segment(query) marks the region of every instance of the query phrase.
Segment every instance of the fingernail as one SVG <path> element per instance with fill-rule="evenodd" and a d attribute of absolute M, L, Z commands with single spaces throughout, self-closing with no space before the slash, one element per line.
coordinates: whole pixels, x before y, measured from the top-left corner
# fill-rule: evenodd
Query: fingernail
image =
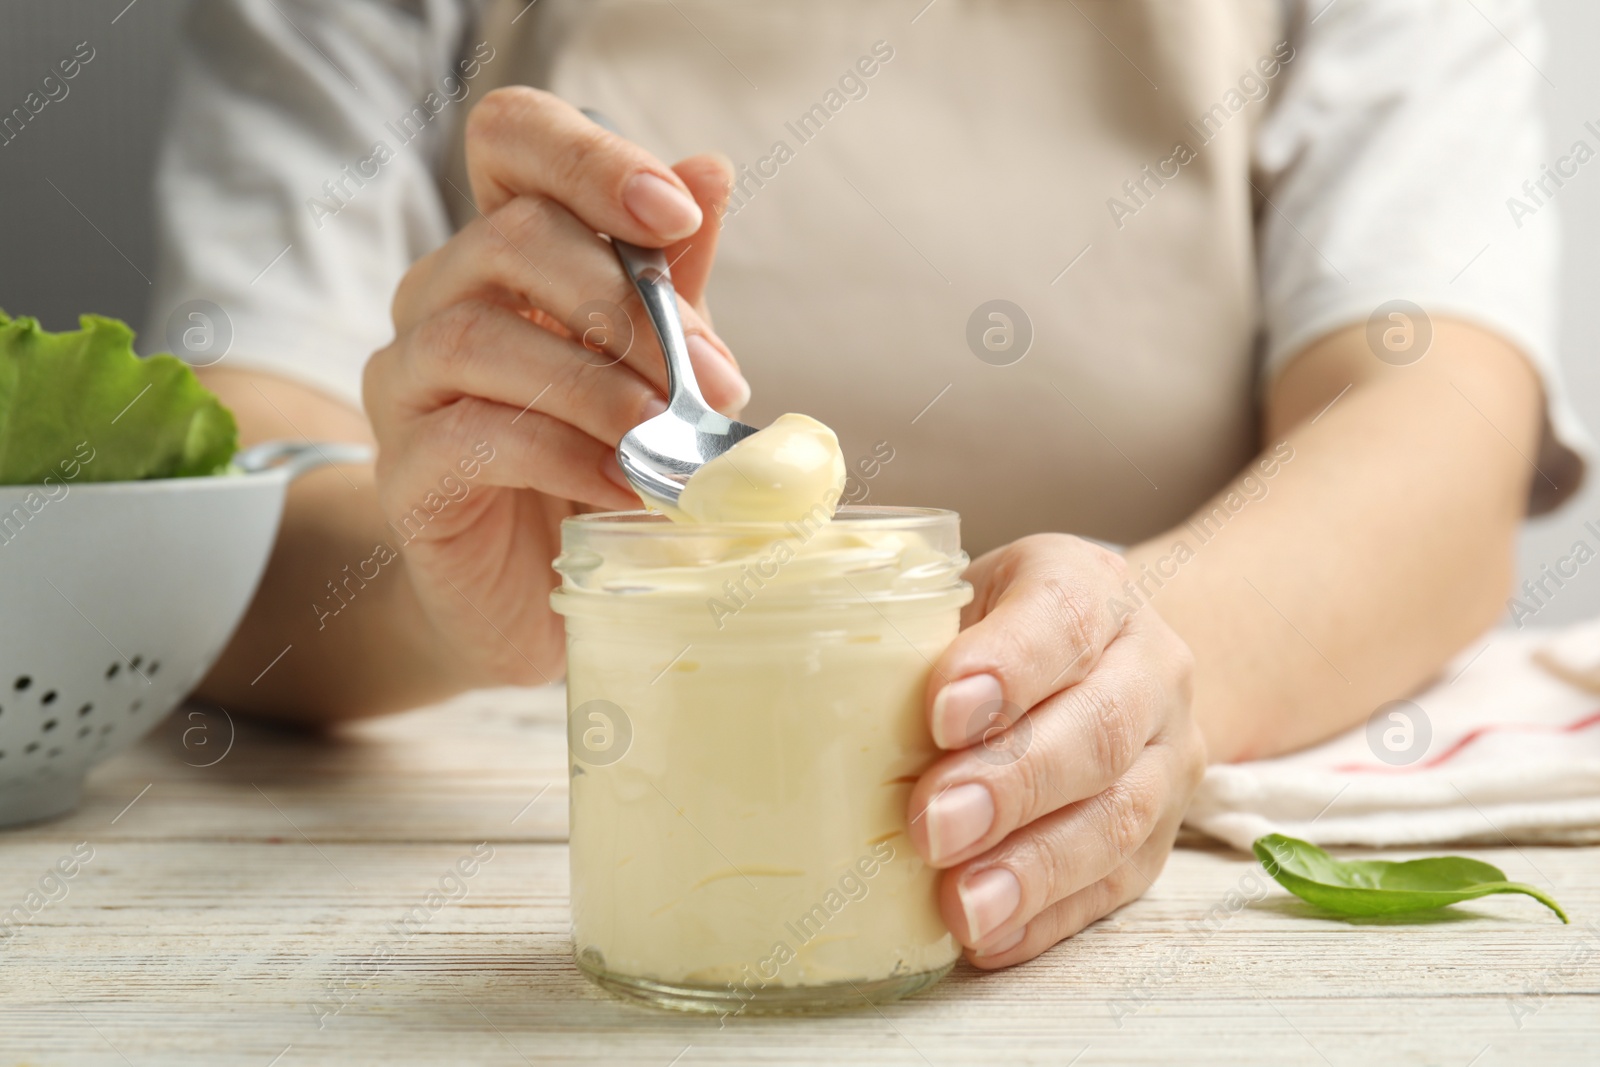
<path fill-rule="evenodd" d="M 988 934 L 1000 927 L 1015 913 L 1020 902 L 1020 884 L 1014 874 L 1006 867 L 993 867 L 984 870 L 960 883 L 958 893 L 968 927 L 969 944 L 981 945 Z"/>
<path fill-rule="evenodd" d="M 730 157 L 721 152 L 713 151 L 711 155 L 716 158 L 722 171 L 723 182 L 716 208 L 719 218 L 719 223 L 725 219 L 728 204 L 732 194 L 737 173 L 737 167 Z"/>
<path fill-rule="evenodd" d="M 925 812 L 927 837 L 930 863 L 937 864 L 958 853 L 980 839 L 989 831 L 995 816 L 994 804 L 989 789 L 977 783 L 967 783 L 942 791 L 930 801 Z"/>
<path fill-rule="evenodd" d="M 1002 938 L 993 944 L 984 946 L 976 950 L 977 955 L 985 957 L 996 956 L 1012 949 L 1022 942 L 1026 934 L 1026 925 L 1012 933 Z"/>
<path fill-rule="evenodd" d="M 717 161 L 725 176 L 725 191 L 731 191 L 737 172 L 737 166 L 729 155 L 721 151 L 713 150 L 707 153 Z"/>
<path fill-rule="evenodd" d="M 623 188 L 622 199 L 629 212 L 643 225 L 664 239 L 676 240 L 687 236 L 699 230 L 702 220 L 701 210 L 691 197 L 662 178 L 647 172 L 640 172 L 629 179 Z"/>
<path fill-rule="evenodd" d="M 607 478 L 624 490 L 631 494 L 636 493 L 614 454 L 606 457 L 602 464 L 602 471 Z"/>
<path fill-rule="evenodd" d="M 732 396 L 730 400 L 719 406 L 732 410 L 739 410 L 749 401 L 751 394 L 750 386 L 732 363 L 731 359 L 701 334 L 696 333 L 686 336 L 687 347 L 698 371 L 707 376 L 715 376 Z M 702 378 L 702 386 L 707 384 Z"/>
<path fill-rule="evenodd" d="M 1001 684 L 993 675 L 980 674 L 949 683 L 936 694 L 933 706 L 931 727 L 935 742 L 940 748 L 953 749 L 965 747 L 975 742 L 992 725 L 1005 725 L 1001 723 L 992 723 L 978 716 L 978 711 L 986 705 L 999 703 L 1002 698 Z"/>

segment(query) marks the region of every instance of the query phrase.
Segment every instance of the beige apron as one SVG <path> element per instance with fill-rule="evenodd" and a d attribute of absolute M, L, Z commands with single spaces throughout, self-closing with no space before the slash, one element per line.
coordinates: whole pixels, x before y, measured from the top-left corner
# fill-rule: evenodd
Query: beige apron
<path fill-rule="evenodd" d="M 1277 92 L 1288 68 L 1263 78 L 1284 32 L 1275 0 L 938 0 L 919 15 L 920 0 L 643 0 L 509 0 L 491 5 L 480 31 L 498 50 L 484 73 L 497 84 L 523 81 L 609 113 L 628 134 L 666 160 L 718 149 L 743 168 L 709 293 L 717 328 L 737 354 L 754 391 L 747 419 L 760 426 L 786 410 L 809 413 L 835 428 L 871 502 L 957 508 L 973 555 L 1033 531 L 1064 531 L 1130 543 L 1178 522 L 1243 466 L 1257 446 L 1257 307 L 1249 142 L 1269 102 L 1240 95 L 1245 75 Z M 459 140 L 450 166 L 464 189 Z"/>

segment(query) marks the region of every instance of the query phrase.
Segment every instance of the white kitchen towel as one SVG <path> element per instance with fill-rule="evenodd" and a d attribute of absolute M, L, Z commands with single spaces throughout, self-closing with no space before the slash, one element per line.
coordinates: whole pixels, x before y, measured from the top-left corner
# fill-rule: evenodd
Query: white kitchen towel
<path fill-rule="evenodd" d="M 1244 851 L 1262 834 L 1278 832 L 1324 845 L 1409 846 L 1446 844 L 1600 843 L 1600 619 L 1561 629 L 1496 630 L 1472 646 L 1440 674 L 1438 682 L 1411 698 L 1378 708 L 1368 722 L 1318 746 L 1279 758 L 1210 767 L 1185 819 L 1187 825 Z"/>

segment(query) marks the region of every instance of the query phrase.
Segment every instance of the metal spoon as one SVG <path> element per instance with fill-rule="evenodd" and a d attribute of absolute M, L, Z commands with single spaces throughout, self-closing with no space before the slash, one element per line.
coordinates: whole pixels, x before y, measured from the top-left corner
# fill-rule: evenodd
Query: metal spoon
<path fill-rule="evenodd" d="M 612 244 L 625 271 L 639 295 L 664 352 L 669 386 L 668 410 L 633 428 L 622 438 L 617 451 L 618 461 L 633 487 L 647 503 L 676 507 L 686 481 L 703 465 L 758 429 L 727 418 L 710 408 L 700 392 L 689 357 L 668 264 L 662 250 L 645 248 L 611 237 Z M 582 109 L 585 116 L 613 133 L 620 132 L 604 115 L 592 109 Z"/>

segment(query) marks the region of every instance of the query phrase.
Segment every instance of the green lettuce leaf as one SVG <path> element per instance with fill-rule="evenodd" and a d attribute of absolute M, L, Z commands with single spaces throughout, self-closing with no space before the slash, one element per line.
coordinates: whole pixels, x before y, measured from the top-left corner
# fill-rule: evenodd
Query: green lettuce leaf
<path fill-rule="evenodd" d="M 231 413 L 198 379 L 189 365 L 166 353 L 142 359 L 133 353 L 133 331 L 119 320 L 93 315 L 82 315 L 78 332 L 49 333 L 33 318 L 12 319 L 0 310 L 0 485 L 42 483 L 47 476 L 82 481 L 115 481 L 210 475 L 225 471 L 238 447 L 236 423 Z"/>

